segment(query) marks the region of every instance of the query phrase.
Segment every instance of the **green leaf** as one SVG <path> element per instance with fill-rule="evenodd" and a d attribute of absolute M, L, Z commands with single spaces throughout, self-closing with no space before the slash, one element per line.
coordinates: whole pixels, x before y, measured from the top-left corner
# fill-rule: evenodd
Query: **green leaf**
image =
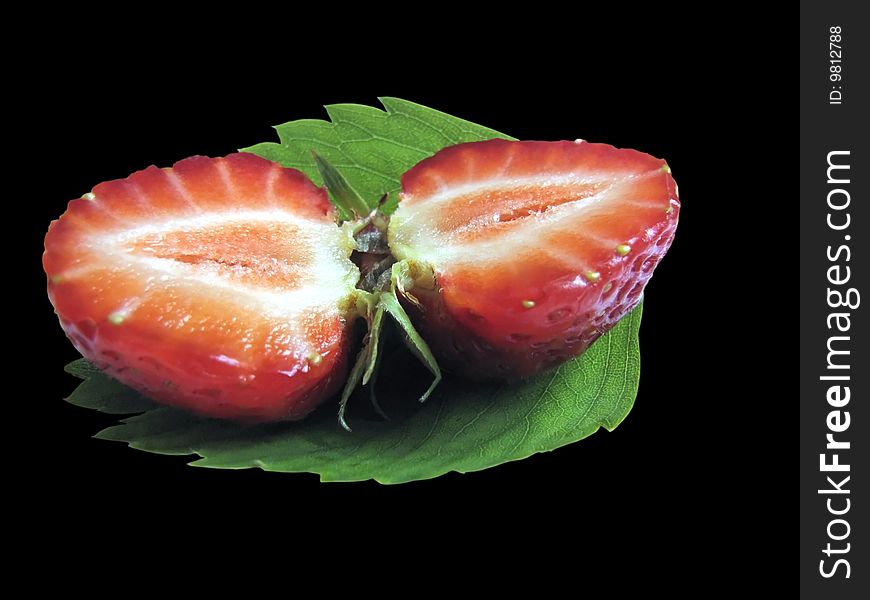
<path fill-rule="evenodd" d="M 332 122 L 310 119 L 292 121 L 276 127 L 280 143 L 262 143 L 243 149 L 286 166 L 301 170 L 320 186 L 323 180 L 312 155 L 312 150 L 331 164 L 346 178 L 372 210 L 385 192 L 391 197 L 381 210 L 387 215 L 395 209 L 401 175 L 421 160 L 447 146 L 459 143 L 497 138 L 513 139 L 496 131 L 408 101 L 395 98 L 380 98 L 386 112 L 367 106 L 348 104 L 329 105 L 325 108 Z"/>
<path fill-rule="evenodd" d="M 200 418 L 169 408 L 153 409 L 100 432 L 99 438 L 126 442 L 134 448 L 162 454 L 198 454 L 201 458 L 192 465 L 232 469 L 256 467 L 269 471 L 317 473 L 323 481 L 355 481 L 373 479 L 382 483 L 399 483 L 436 477 L 451 471 L 465 472 L 476 471 L 570 444 L 595 432 L 601 425 L 611 431 L 624 419 L 633 405 L 639 378 L 638 330 L 643 309 L 639 306 L 579 358 L 523 384 L 476 384 L 447 378 L 425 405 L 416 404 L 416 391 L 393 391 L 394 401 L 412 410 L 388 422 L 354 418 L 352 434 L 343 430 L 336 424 L 334 404 L 326 407 L 300 423 L 251 426 Z M 86 382 L 97 387 L 118 385 L 95 371 Z M 407 381 L 395 387 L 407 390 Z"/>
<path fill-rule="evenodd" d="M 122 384 L 103 375 L 99 370 L 84 359 L 79 359 L 69 364 L 64 368 L 67 372 L 79 378 L 84 380 L 66 400 L 75 405 L 96 410 L 109 414 L 129 414 L 138 413 L 157 407 L 154 403 Z"/>
<path fill-rule="evenodd" d="M 634 402 L 639 376 L 638 330 L 643 309 L 639 306 L 579 358 L 521 384 L 477 384 L 446 376 L 425 404 L 417 402 L 433 378 L 401 345 L 384 342 L 401 336 L 402 313 L 388 300 L 373 308 L 389 311 L 397 326 L 375 310 L 374 315 L 386 335 L 365 352 L 353 376 L 369 381 L 369 392 L 390 416 L 388 422 L 378 417 L 357 391 L 348 406 L 353 433 L 341 429 L 336 418 L 337 402 L 330 401 L 302 422 L 252 426 L 198 417 L 182 411 L 156 405 L 80 360 L 70 364 L 66 370 L 84 380 L 67 401 L 110 414 L 140 413 L 98 433 L 99 438 L 124 442 L 135 448 L 156 453 L 201 456 L 193 465 L 220 468 L 260 468 L 273 471 L 316 473 L 324 481 L 355 481 L 371 479 L 388 484 L 431 478 L 452 471 L 476 471 L 576 442 L 603 426 L 610 431 L 626 417 Z M 381 210 L 387 213 L 395 206 L 401 175 L 416 163 L 450 144 L 507 136 L 492 130 L 401 99 L 383 98 L 384 111 L 359 105 L 334 105 L 326 108 L 332 121 L 299 120 L 276 127 L 281 142 L 258 144 L 246 150 L 301 170 L 318 183 L 322 182 L 312 151 L 334 167 L 333 173 L 373 209 L 385 192 L 391 197 Z M 410 344 L 420 353 L 426 342 Z"/>

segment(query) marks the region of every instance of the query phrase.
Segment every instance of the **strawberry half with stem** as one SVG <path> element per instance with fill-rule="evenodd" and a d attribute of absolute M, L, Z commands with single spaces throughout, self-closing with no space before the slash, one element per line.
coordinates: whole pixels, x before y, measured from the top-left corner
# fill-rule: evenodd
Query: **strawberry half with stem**
<path fill-rule="evenodd" d="M 391 217 L 388 234 L 389 246 L 400 263 L 394 266 L 401 301 L 443 367 L 472 377 L 510 379 L 529 376 L 579 355 L 639 302 L 643 289 L 674 237 L 680 206 L 675 183 L 665 162 L 640 152 L 585 142 L 521 142 L 495 140 L 454 145 L 417 164 L 403 176 L 399 207 Z"/>
<path fill-rule="evenodd" d="M 316 187 L 305 175 L 250 154 L 240 153 L 221 158 L 192 157 L 163 170 L 152 166 L 125 179 L 102 183 L 81 199 L 72 201 L 60 219 L 52 223 L 45 240 L 44 268 L 48 276 L 48 293 L 67 335 L 85 357 L 123 383 L 160 402 L 210 416 L 255 421 L 300 419 L 340 389 L 346 378 L 352 321 L 357 315 L 359 269 L 349 260 L 355 245 L 350 224 L 339 227 L 325 190 Z"/>

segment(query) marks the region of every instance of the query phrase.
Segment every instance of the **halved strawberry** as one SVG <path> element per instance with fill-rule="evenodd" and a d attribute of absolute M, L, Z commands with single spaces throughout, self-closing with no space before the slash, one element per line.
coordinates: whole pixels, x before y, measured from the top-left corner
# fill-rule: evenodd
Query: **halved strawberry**
<path fill-rule="evenodd" d="M 476 377 L 525 377 L 578 355 L 638 303 L 645 285 L 673 239 L 680 206 L 675 183 L 665 162 L 640 152 L 585 142 L 517 142 L 494 140 L 450 146 L 418 164 L 403 176 L 400 203 L 389 224 L 389 246 L 397 259 L 406 261 L 398 286 L 406 309 L 444 367 Z"/>
<path fill-rule="evenodd" d="M 49 295 L 66 333 L 84 356 L 122 382 L 159 401 L 211 416 L 253 420 L 299 419 L 340 388 L 345 379 L 351 320 L 355 313 L 354 294 L 359 271 L 349 258 L 354 246 L 350 227 L 338 227 L 325 191 L 314 186 L 303 173 L 242 152 L 222 158 L 192 157 L 163 170 L 152 166 L 125 179 L 100 184 L 82 198 L 71 202 L 65 214 L 51 225 L 45 240 L 44 267 L 49 279 Z"/>

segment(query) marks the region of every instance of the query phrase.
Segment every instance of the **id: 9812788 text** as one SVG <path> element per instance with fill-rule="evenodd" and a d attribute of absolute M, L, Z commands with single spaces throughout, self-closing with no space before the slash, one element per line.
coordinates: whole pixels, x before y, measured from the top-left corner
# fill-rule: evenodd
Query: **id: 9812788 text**
<path fill-rule="evenodd" d="M 843 34 L 841 26 L 837 25 L 829 27 L 829 79 L 831 83 L 831 89 L 829 93 L 829 104 L 834 105 L 842 104 L 843 96 Z"/>

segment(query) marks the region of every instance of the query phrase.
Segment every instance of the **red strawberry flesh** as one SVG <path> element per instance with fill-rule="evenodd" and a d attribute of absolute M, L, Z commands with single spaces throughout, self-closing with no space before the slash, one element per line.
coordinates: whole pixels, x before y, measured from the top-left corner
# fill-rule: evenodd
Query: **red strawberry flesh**
<path fill-rule="evenodd" d="M 650 276 L 672 241 L 680 209 L 676 185 L 665 162 L 637 151 L 584 142 L 516 142 L 496 140 L 452 146 L 425 160 L 404 175 L 399 207 L 390 220 L 389 241 L 395 257 L 431 267 L 437 283 L 435 289 L 413 288 L 405 296 L 405 304 L 421 332 L 445 367 L 478 377 L 523 377 L 556 365 L 580 353 L 636 305 Z"/>
<path fill-rule="evenodd" d="M 192 157 L 168 169 L 148 168 L 127 178 L 97 185 L 91 194 L 71 202 L 65 214 L 51 225 L 45 241 L 44 267 L 49 279 L 49 296 L 70 339 L 85 357 L 124 383 L 161 402 L 211 416 L 257 421 L 301 418 L 339 389 L 345 378 L 353 291 L 359 273 L 349 259 L 354 244 L 349 228 L 338 228 L 325 191 L 314 186 L 303 174 L 249 154 L 236 154 L 221 158 Z"/>

